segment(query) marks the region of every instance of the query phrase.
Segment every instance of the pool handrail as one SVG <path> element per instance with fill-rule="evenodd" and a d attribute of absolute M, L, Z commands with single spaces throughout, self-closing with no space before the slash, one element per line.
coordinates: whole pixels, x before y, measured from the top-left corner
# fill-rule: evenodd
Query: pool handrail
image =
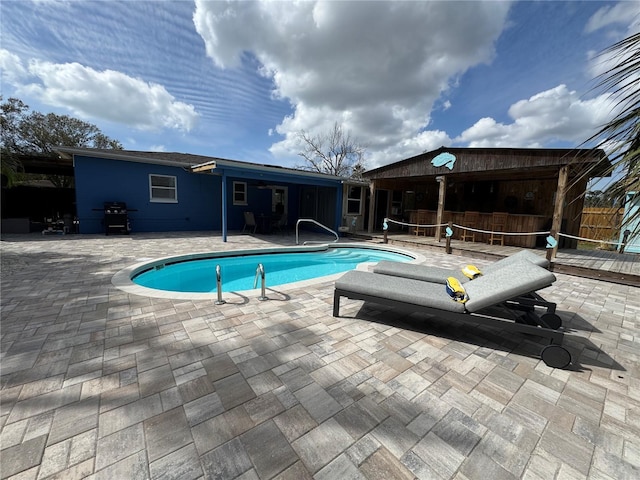
<path fill-rule="evenodd" d="M 257 267 L 254 282 L 254 290 L 257 285 L 259 275 L 261 279 L 261 295 L 257 298 L 261 301 L 269 300 L 265 293 L 265 279 L 266 275 L 264 267 L 262 263 L 259 263 Z"/>
<path fill-rule="evenodd" d="M 222 286 L 221 269 L 220 264 L 216 265 L 216 279 L 217 295 L 217 299 L 214 303 L 214 304 L 219 305 L 225 304 L 227 302 L 226 301 L 222 299 Z"/>
<path fill-rule="evenodd" d="M 335 243 L 339 241 L 339 235 L 335 231 L 313 219 L 307 218 L 299 218 L 296 223 L 296 245 L 300 244 L 299 243 L 299 224 L 305 222 L 312 223 L 335 235 L 336 239 L 331 243 Z M 307 241 L 302 244 L 306 245 L 310 243 L 325 243 L 327 242 L 311 241 Z"/>

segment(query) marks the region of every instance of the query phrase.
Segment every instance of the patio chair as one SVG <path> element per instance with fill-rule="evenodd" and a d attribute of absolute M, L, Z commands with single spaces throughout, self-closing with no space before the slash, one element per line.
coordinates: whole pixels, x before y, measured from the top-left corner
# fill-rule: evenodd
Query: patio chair
<path fill-rule="evenodd" d="M 549 309 L 541 314 L 532 306 L 528 306 L 512 300 L 524 297 L 550 285 L 555 281 L 555 276 L 546 269 L 522 260 L 463 284 L 467 300 L 463 303 L 452 299 L 447 293 L 446 285 L 413 279 L 356 270 L 349 271 L 335 282 L 333 316 L 338 317 L 341 297 L 376 303 L 395 308 L 424 313 L 443 319 L 489 326 L 504 332 L 521 332 L 550 339 L 551 343 L 542 350 L 541 357 L 545 364 L 554 368 L 566 368 L 571 362 L 571 354 L 561 345 L 565 332 L 560 328 L 553 328 L 547 323 L 555 323 L 555 318 L 547 322 L 550 317 L 558 317 Z"/>
<path fill-rule="evenodd" d="M 428 221 L 428 212 L 425 210 L 418 210 L 416 218 L 416 222 L 418 226 L 414 227 L 414 235 L 418 236 L 422 235 L 427 236 L 428 232 L 428 227 L 420 226 L 421 225 L 426 225 Z"/>
<path fill-rule="evenodd" d="M 251 233 L 255 233 L 257 228 L 257 225 L 254 214 L 253 212 L 244 212 L 244 222 L 245 222 L 243 227 L 242 232 L 243 233 L 247 230 L 253 229 Z"/>
<path fill-rule="evenodd" d="M 277 232 L 282 234 L 286 232 L 288 233 L 287 230 L 288 219 L 287 218 L 287 214 L 283 213 L 273 220 L 271 227 L 272 231 L 277 231 Z"/>
<path fill-rule="evenodd" d="M 480 213 L 477 211 L 467 211 L 464 213 L 463 226 L 470 229 L 474 229 L 478 227 L 480 219 Z M 472 230 L 463 230 L 459 238 L 463 241 L 467 241 L 469 238 L 473 242 L 475 242 L 475 238 L 476 232 Z"/>
<path fill-rule="evenodd" d="M 507 225 L 508 213 L 500 212 L 496 212 L 492 214 L 491 228 L 491 232 L 488 243 L 493 246 L 495 242 L 500 242 L 500 245 L 504 246 L 504 233 L 507 229 Z"/>

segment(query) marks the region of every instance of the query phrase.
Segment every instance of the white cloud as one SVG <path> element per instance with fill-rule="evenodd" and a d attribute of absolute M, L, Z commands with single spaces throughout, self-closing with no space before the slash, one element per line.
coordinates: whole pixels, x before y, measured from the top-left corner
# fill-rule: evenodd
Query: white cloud
<path fill-rule="evenodd" d="M 2 50 L 3 77 L 15 87 L 18 94 L 32 95 L 48 105 L 67 108 L 76 116 L 83 118 L 107 120 L 145 130 L 175 129 L 182 131 L 190 131 L 197 120 L 198 115 L 193 106 L 176 100 L 163 86 L 143 81 L 113 70 L 98 71 L 76 63 L 57 64 L 32 59 L 26 68 L 17 56 Z"/>
<path fill-rule="evenodd" d="M 21 82 L 24 78 L 28 76 L 28 72 L 24 67 L 19 57 L 4 49 L 0 49 L 0 70 L 2 77 L 2 83 L 15 84 Z"/>
<path fill-rule="evenodd" d="M 585 27 L 585 32 L 590 33 L 614 25 L 621 25 L 628 26 L 629 32 L 636 31 L 640 28 L 640 1 L 634 0 L 624 0 L 612 6 L 608 5 L 601 8 L 590 18 Z"/>
<path fill-rule="evenodd" d="M 506 124 L 497 122 L 492 118 L 482 118 L 453 141 L 473 147 L 524 147 L 537 148 L 556 141 L 565 141 L 578 144 L 586 140 L 585 132 L 595 132 L 598 128 L 609 120 L 614 112 L 609 95 L 604 94 L 592 99 L 584 100 L 574 91 L 570 91 L 564 84 L 537 94 L 528 99 L 515 102 L 509 109 L 509 116 L 513 119 L 512 123 Z"/>
<path fill-rule="evenodd" d="M 434 150 L 443 146 L 448 146 L 452 144 L 452 140 L 446 132 L 437 130 L 431 131 L 424 131 L 396 144 L 380 150 L 373 152 L 368 159 L 368 168 L 375 168 L 375 167 L 392 163 L 417 155 L 421 153 Z"/>
<path fill-rule="evenodd" d="M 624 32 L 613 29 L 608 34 L 612 39 L 612 44 L 624 38 L 640 32 L 640 1 L 624 1 L 612 6 L 601 7 L 589 20 L 585 29 L 586 32 L 591 33 L 604 28 L 617 25 L 625 28 Z M 599 52 L 589 52 L 590 55 L 588 67 L 591 77 L 599 81 L 607 77 L 613 68 L 629 60 L 634 53 L 633 51 L 624 55 L 620 51 L 614 52 L 606 50 Z M 631 74 L 637 79 L 640 79 L 640 73 Z M 628 79 L 633 81 L 633 77 Z"/>
<path fill-rule="evenodd" d="M 428 143 L 422 130 L 428 125 L 433 104 L 458 76 L 474 65 L 491 62 L 494 54 L 494 42 L 503 30 L 510 4 L 506 2 L 397 2 L 211 2 L 196 0 L 194 23 L 206 46 L 207 53 L 217 66 L 231 68 L 239 65 L 245 52 L 251 52 L 263 65 L 262 74 L 273 79 L 276 97 L 289 99 L 296 110 L 275 129 L 286 139 L 273 145 L 271 151 L 276 157 L 297 152 L 295 134 L 302 129 L 312 133 L 327 132 L 337 120 L 356 138 L 368 139 L 366 144 L 372 151 L 383 152 L 392 146 L 403 145 L 417 147 Z"/>

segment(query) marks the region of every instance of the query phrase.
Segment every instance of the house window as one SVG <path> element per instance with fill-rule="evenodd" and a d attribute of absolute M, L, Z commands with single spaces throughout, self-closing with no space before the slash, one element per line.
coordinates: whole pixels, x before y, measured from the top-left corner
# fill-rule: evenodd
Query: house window
<path fill-rule="evenodd" d="M 150 202 L 169 203 L 177 203 L 177 178 L 174 176 L 156 175 L 153 174 L 149 175 L 150 191 Z"/>
<path fill-rule="evenodd" d="M 233 182 L 233 205 L 247 205 L 247 182 Z"/>
<path fill-rule="evenodd" d="M 354 215 L 361 215 L 362 193 L 362 187 L 358 186 L 350 186 L 348 191 L 347 200 L 347 214 Z"/>

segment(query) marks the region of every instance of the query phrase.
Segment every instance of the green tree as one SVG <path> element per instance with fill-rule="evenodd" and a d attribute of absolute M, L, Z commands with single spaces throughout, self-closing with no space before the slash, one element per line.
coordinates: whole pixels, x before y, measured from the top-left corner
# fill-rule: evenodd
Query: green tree
<path fill-rule="evenodd" d="M 607 208 L 615 208 L 617 205 L 619 208 L 619 204 L 616 204 L 615 199 L 610 198 L 606 191 L 598 190 L 592 190 L 586 192 L 584 207 Z"/>
<path fill-rule="evenodd" d="M 21 101 L 11 97 L 7 102 L 0 104 L 0 148 L 1 174 L 3 179 L 7 179 L 9 186 L 15 181 L 21 169 L 21 164 L 17 157 L 19 140 L 19 125 L 28 107 Z"/>
<path fill-rule="evenodd" d="M 363 180 L 363 173 L 366 171 L 365 166 L 363 162 L 359 162 L 354 165 L 352 169 L 351 178 L 358 180 Z"/>
<path fill-rule="evenodd" d="M 54 147 L 59 146 L 112 149 L 123 149 L 119 141 L 114 140 L 103 134 L 97 126 L 69 116 L 50 113 L 30 112 L 28 105 L 16 98 L 10 98 L 1 104 L 0 133 L 0 144 L 2 159 L 2 173 L 8 180 L 10 184 L 14 181 L 21 169 L 20 156 L 29 155 L 55 156 Z M 57 186 L 69 186 L 70 179 L 57 175 L 47 175 L 48 179 Z"/>
<path fill-rule="evenodd" d="M 608 199 L 612 205 L 623 205 L 627 192 L 640 192 L 640 33 L 630 36 L 610 46 L 599 55 L 604 62 L 611 62 L 611 66 L 596 79 L 596 89 L 609 92 L 614 103 L 615 116 L 584 143 L 589 144 L 596 144 L 607 152 L 611 165 L 606 173 L 613 176 L 613 180 L 603 193 L 602 197 Z M 626 218 L 622 228 L 623 230 L 638 219 L 637 213 L 633 218 Z M 640 230 L 633 233 L 640 234 Z"/>
<path fill-rule="evenodd" d="M 364 156 L 366 149 L 353 139 L 349 132 L 344 132 L 343 127 L 336 122 L 332 130 L 326 133 L 313 136 L 302 130 L 297 135 L 304 149 L 298 155 L 304 158 L 305 164 L 297 167 L 307 170 L 339 176 L 348 177 L 360 175 L 364 170 Z"/>

